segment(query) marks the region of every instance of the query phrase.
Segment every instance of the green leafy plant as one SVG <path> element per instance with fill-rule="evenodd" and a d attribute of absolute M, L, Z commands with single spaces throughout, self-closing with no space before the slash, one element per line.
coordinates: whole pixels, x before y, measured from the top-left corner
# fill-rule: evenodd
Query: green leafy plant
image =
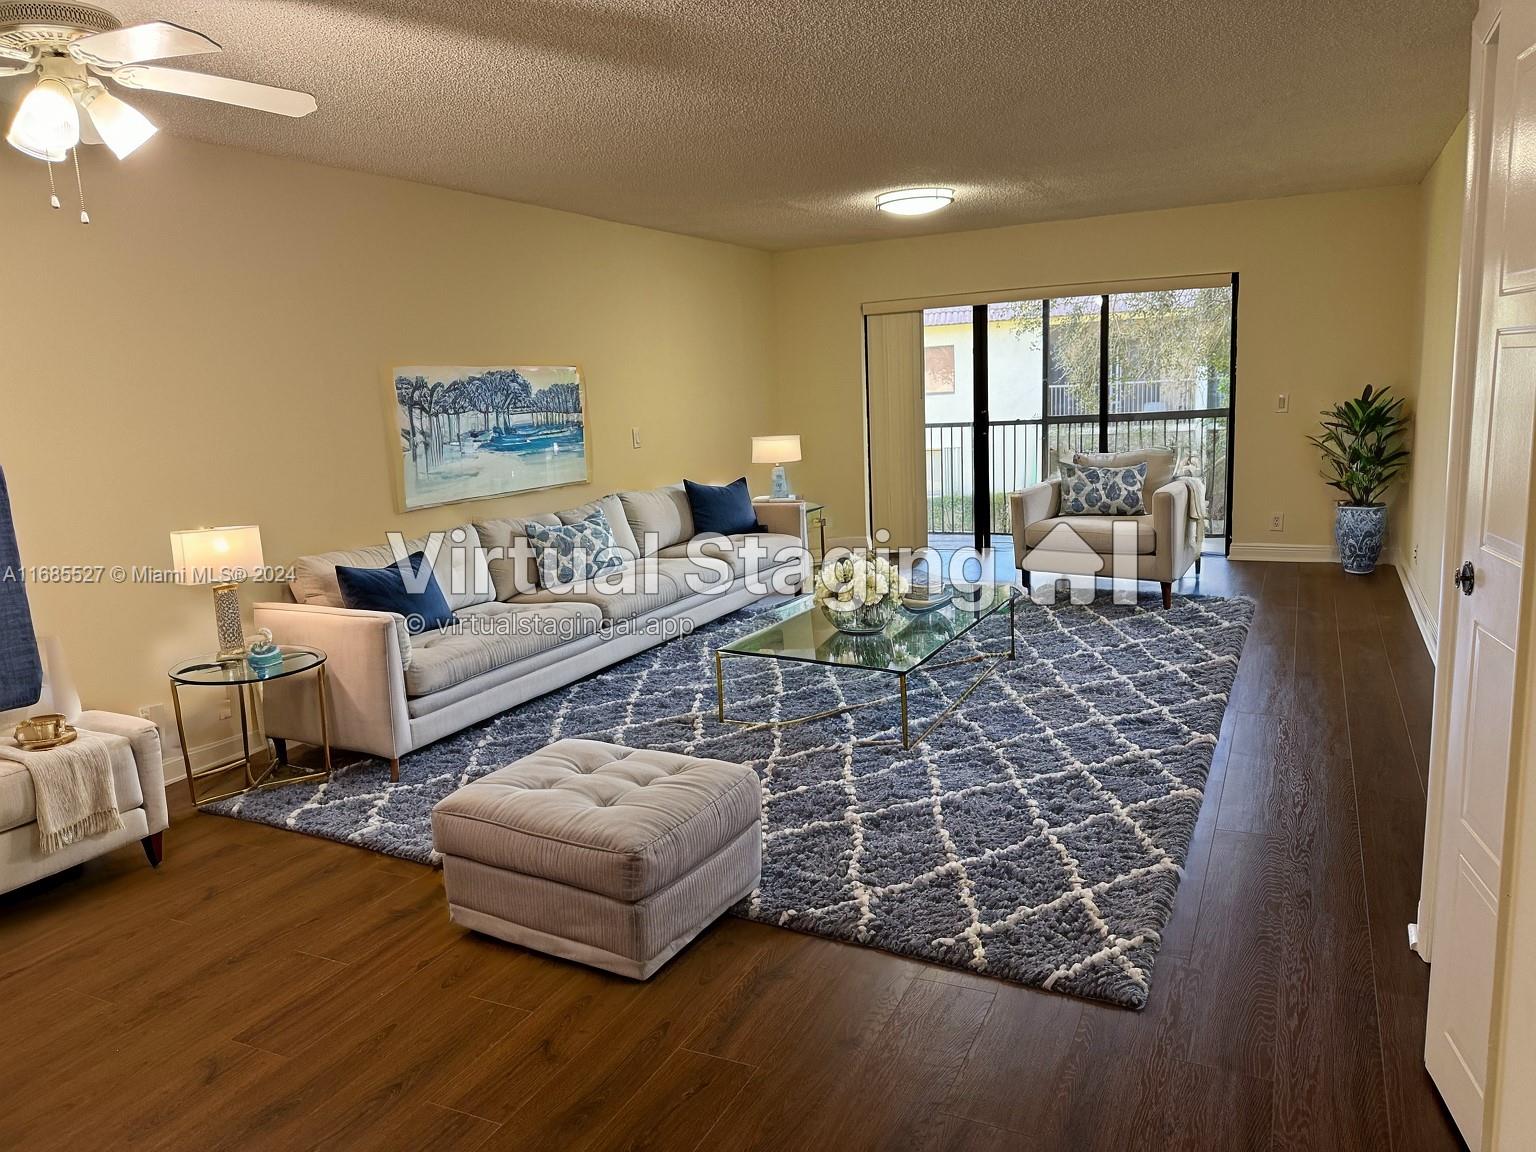
<path fill-rule="evenodd" d="M 1373 506 L 1406 466 L 1409 451 L 1399 442 L 1409 423 L 1403 412 L 1405 399 L 1390 397 L 1390 388 L 1375 390 L 1367 384 L 1360 397 L 1347 400 L 1322 413 L 1322 434 L 1307 437 L 1323 454 L 1322 476 L 1330 485 L 1347 495 L 1344 503 L 1359 506 Z"/>

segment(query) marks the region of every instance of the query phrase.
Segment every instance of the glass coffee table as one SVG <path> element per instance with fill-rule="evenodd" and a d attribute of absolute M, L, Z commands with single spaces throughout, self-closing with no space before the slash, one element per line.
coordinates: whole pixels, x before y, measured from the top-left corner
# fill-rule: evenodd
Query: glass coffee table
<path fill-rule="evenodd" d="M 1016 589 L 1010 585 L 980 585 L 973 600 L 961 594 L 942 607 L 918 613 L 899 606 L 893 619 L 880 634 L 852 635 L 839 632 L 807 595 L 774 609 L 766 626 L 715 650 L 718 721 L 753 728 L 788 727 L 878 704 L 884 701 L 861 702 L 791 719 L 765 722 L 727 717 L 725 661 L 746 657 L 765 658 L 890 674 L 898 680 L 901 714 L 901 747 L 908 748 L 927 737 L 1005 659 L 1015 659 L 1014 612 Z M 909 727 L 907 677 L 913 673 L 967 663 L 985 664 L 973 681 L 913 741 Z M 1006 609 L 1008 616 L 1008 649 L 931 663 L 946 647 L 986 619 Z"/>

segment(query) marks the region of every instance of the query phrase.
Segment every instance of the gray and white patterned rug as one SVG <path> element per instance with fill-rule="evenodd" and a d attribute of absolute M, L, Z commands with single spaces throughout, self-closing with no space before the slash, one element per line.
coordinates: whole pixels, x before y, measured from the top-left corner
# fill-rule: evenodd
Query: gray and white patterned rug
<path fill-rule="evenodd" d="M 378 760 L 340 770 L 327 782 L 274 789 L 208 805 L 204 810 L 324 836 L 425 863 L 433 861 L 429 810 L 447 793 L 558 738 L 578 736 L 753 765 L 764 781 L 764 860 L 761 887 L 733 911 L 749 918 L 1129 1007 L 1144 1006 L 1154 954 L 1169 918 L 1253 606 L 1243 599 L 1179 598 L 1166 613 L 1154 600 L 1118 607 L 1105 598 L 1093 605 L 1047 608 L 1021 600 L 1017 612 L 1018 659 L 1003 663 L 925 740 L 909 751 L 861 741 L 898 735 L 899 713 L 893 676 L 750 658 L 727 662 L 727 692 L 734 716 L 773 718 L 807 715 L 846 703 L 875 701 L 874 706 L 798 726 L 744 729 L 716 723 L 712 650 L 757 626 L 751 614 L 737 614 L 407 756 L 396 785 Z M 915 674 L 908 682 L 914 735 L 965 689 L 978 667 L 971 664 Z M 941 660 L 1006 646 L 1006 613 L 949 645 Z"/>

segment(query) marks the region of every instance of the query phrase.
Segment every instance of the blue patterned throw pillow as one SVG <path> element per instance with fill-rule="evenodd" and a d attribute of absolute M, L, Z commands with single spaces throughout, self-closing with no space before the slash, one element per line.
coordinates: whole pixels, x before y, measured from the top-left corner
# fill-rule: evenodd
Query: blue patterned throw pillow
<path fill-rule="evenodd" d="M 540 584 L 545 587 L 568 585 L 580 580 L 589 580 L 608 570 L 621 567 L 626 559 L 617 547 L 612 529 L 601 510 L 576 523 L 550 526 L 533 523 L 527 525 L 528 540 L 534 550 Z"/>
<path fill-rule="evenodd" d="M 1131 467 L 1096 467 L 1078 465 L 1064 460 L 1060 462 L 1061 476 L 1061 515 L 1138 515 L 1144 513 L 1143 493 L 1148 465 L 1144 462 Z"/>

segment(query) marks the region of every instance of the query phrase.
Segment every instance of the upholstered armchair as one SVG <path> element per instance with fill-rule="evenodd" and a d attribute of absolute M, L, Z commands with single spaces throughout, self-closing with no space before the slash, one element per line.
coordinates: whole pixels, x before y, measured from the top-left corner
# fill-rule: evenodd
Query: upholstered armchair
<path fill-rule="evenodd" d="M 1032 570 L 1051 570 L 1064 554 L 1063 536 L 1075 547 L 1103 559 L 1103 575 L 1111 575 L 1116 523 L 1129 525 L 1120 531 L 1128 543 L 1134 531 L 1136 579 L 1160 583 L 1164 607 L 1171 607 L 1172 582 L 1181 579 L 1192 567 L 1198 574 L 1204 538 L 1203 491 L 1197 479 L 1175 476 L 1177 459 L 1174 449 L 1149 449 L 1134 452 L 1100 455 L 1078 454 L 1073 461 L 1088 466 L 1131 467 L 1144 462 L 1148 464 L 1144 501 L 1149 511 L 1135 516 L 1087 515 L 1061 515 L 1061 480 L 1055 477 L 1010 495 L 1010 508 L 1016 560 L 1026 588 L 1030 586 Z M 1056 533 L 1064 525 L 1071 533 Z"/>
<path fill-rule="evenodd" d="M 14 726 L 30 714 L 59 713 L 78 730 L 106 737 L 115 797 L 122 824 L 119 829 L 82 839 L 50 854 L 41 853 L 36 822 L 36 801 L 29 769 L 13 760 L 0 758 L 0 893 L 11 890 L 139 840 L 151 865 L 159 865 L 168 814 L 157 726 L 141 718 L 97 711 L 82 711 L 67 674 L 58 642 L 45 637 L 41 645 L 34 634 L 23 581 L 0 579 L 0 742 L 11 743 Z M 0 473 L 0 572 L 21 570 L 4 478 Z"/>

